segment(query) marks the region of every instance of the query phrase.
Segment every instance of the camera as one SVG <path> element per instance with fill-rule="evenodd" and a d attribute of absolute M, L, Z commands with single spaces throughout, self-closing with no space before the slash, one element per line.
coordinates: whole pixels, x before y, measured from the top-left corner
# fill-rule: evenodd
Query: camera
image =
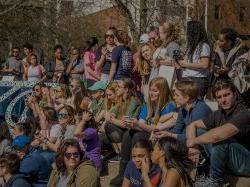
<path fill-rule="evenodd" d="M 174 50 L 173 53 L 173 59 L 177 61 L 180 60 L 184 59 L 183 58 L 183 54 L 182 51 L 178 50 Z"/>

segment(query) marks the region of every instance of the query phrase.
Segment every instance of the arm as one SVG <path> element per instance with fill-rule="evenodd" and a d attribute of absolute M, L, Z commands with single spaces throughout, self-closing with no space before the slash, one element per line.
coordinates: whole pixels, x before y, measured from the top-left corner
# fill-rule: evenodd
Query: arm
<path fill-rule="evenodd" d="M 200 128 L 206 129 L 206 127 L 203 121 L 202 120 L 198 120 L 193 122 L 187 127 L 186 132 L 187 139 L 194 139 L 196 136 L 196 131 L 199 127 Z"/>
<path fill-rule="evenodd" d="M 169 113 L 161 117 L 158 124 L 157 125 L 157 129 L 161 130 L 168 129 L 172 127 L 176 124 L 177 116 L 178 118 L 178 113 L 174 112 L 170 112 L 172 113 Z"/>
<path fill-rule="evenodd" d="M 66 74 L 69 75 L 71 73 L 72 69 L 72 67 L 74 60 L 71 60 L 71 61 L 68 66 L 66 70 Z"/>
<path fill-rule="evenodd" d="M 109 76 L 109 82 L 112 81 L 116 72 L 117 64 L 112 62 L 111 65 Z"/>
<path fill-rule="evenodd" d="M 124 177 L 122 185 L 122 187 L 130 187 L 130 180 L 125 177 Z"/>
<path fill-rule="evenodd" d="M 88 64 L 86 64 L 86 69 L 85 69 L 90 75 L 94 77 L 98 80 L 100 79 L 100 76 L 99 78 L 95 71 L 92 70 Z"/>
<path fill-rule="evenodd" d="M 139 128 L 147 132 L 151 133 L 152 132 L 154 128 L 151 126 L 147 124 L 146 123 L 144 120 L 140 119 L 138 122 L 138 124 L 137 124 Z"/>
<path fill-rule="evenodd" d="M 84 130 L 86 123 L 91 119 L 92 115 L 91 113 L 87 112 L 83 112 L 82 116 L 82 120 L 77 124 L 74 134 L 75 137 L 78 137 L 83 138 L 84 134 L 83 130 Z"/>
<path fill-rule="evenodd" d="M 220 142 L 224 140 L 226 140 L 230 138 L 239 132 L 239 129 L 234 125 L 230 123 L 228 123 L 218 127 L 217 127 L 200 136 L 195 138 L 193 141 L 193 146 L 203 144 L 210 144 Z M 191 144 L 190 147 L 192 147 Z"/>
<path fill-rule="evenodd" d="M 86 121 L 81 120 L 77 125 L 74 133 L 74 136 L 78 138 L 84 138 L 82 137 L 83 135 L 83 130 L 85 126 L 86 122 Z"/>
<path fill-rule="evenodd" d="M 102 54 L 100 59 L 97 61 L 96 60 L 96 65 L 98 69 L 101 69 L 104 63 L 106 58 L 104 58 L 106 57 Z"/>
<path fill-rule="evenodd" d="M 208 57 L 203 57 L 205 58 L 200 58 L 199 63 L 189 63 L 183 60 L 181 61 L 179 61 L 180 66 L 184 68 L 195 69 L 208 69 L 209 67 L 210 61 Z"/>
<path fill-rule="evenodd" d="M 165 183 L 161 186 L 164 187 L 176 187 L 181 180 L 181 178 L 177 170 L 173 168 L 172 168 L 168 170 Z"/>
<path fill-rule="evenodd" d="M 90 59 L 89 54 L 87 51 L 84 56 L 85 71 L 86 71 L 92 76 L 98 80 L 100 79 L 96 73 L 95 71 L 90 68 Z"/>

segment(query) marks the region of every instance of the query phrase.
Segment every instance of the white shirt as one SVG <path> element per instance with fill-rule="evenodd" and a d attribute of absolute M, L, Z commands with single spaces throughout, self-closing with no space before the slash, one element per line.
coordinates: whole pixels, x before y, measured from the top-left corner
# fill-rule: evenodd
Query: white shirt
<path fill-rule="evenodd" d="M 199 51 L 199 47 L 200 45 L 197 46 L 194 52 L 192 59 L 193 62 L 192 63 L 199 63 L 199 60 L 204 57 L 205 57 L 209 58 L 211 55 L 211 51 L 210 47 L 207 43 L 203 43 L 201 47 L 200 53 Z M 190 69 L 187 68 L 182 71 L 182 77 L 207 77 L 209 73 L 209 70 L 207 69 L 196 69 L 198 70 Z M 190 63 L 192 62 L 188 62 Z M 187 60 L 187 57 L 186 58 Z"/>

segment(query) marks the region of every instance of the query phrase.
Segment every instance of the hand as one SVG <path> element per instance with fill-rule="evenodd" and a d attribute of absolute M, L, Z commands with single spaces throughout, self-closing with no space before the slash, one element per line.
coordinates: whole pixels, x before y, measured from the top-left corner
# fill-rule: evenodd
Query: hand
<path fill-rule="evenodd" d="M 187 139 L 186 143 L 187 145 L 187 147 L 191 148 L 197 146 L 197 145 L 194 139 Z"/>
<path fill-rule="evenodd" d="M 179 63 L 175 62 L 174 65 L 175 68 L 177 69 L 181 69 L 181 67 Z"/>
<path fill-rule="evenodd" d="M 34 103 L 34 97 L 33 96 L 29 96 L 27 102 L 28 100 L 28 104 L 30 104 Z"/>
<path fill-rule="evenodd" d="M 158 129 L 160 131 L 164 130 L 165 127 L 163 123 L 159 122 L 157 125 L 156 129 Z"/>
<path fill-rule="evenodd" d="M 154 133 L 154 131 L 152 131 L 149 138 L 150 141 L 155 142 L 157 139 Z"/>
<path fill-rule="evenodd" d="M 111 114 L 109 112 L 105 112 L 105 113 L 104 117 L 107 122 L 110 122 L 111 120 Z"/>
<path fill-rule="evenodd" d="M 200 151 L 198 146 L 194 148 L 189 148 L 189 154 L 188 152 L 189 156 L 190 160 L 191 160 L 197 165 L 199 161 Z"/>
<path fill-rule="evenodd" d="M 159 67 L 160 65 L 159 61 L 160 63 L 160 59 L 154 59 L 153 62 L 153 66 L 155 67 Z"/>
<path fill-rule="evenodd" d="M 87 122 L 90 120 L 91 120 L 91 119 L 93 115 L 92 113 L 88 112 L 83 112 L 82 117 L 82 121 Z"/>
<path fill-rule="evenodd" d="M 101 51 L 103 56 L 105 56 L 105 58 L 108 53 L 108 51 L 106 47 L 103 47 Z"/>
<path fill-rule="evenodd" d="M 150 165 L 149 158 L 147 157 L 143 157 L 145 158 L 142 158 L 141 162 L 141 166 L 142 176 L 143 178 L 147 178 L 148 176 L 149 171 L 150 167 L 149 169 Z"/>
<path fill-rule="evenodd" d="M 171 133 L 167 131 L 155 131 L 154 134 L 157 139 L 160 139 L 164 137 L 172 137 Z"/>
<path fill-rule="evenodd" d="M 133 129 L 137 127 L 138 125 L 138 120 L 135 118 L 129 118 L 131 119 L 127 119 L 126 122 L 129 127 Z"/>
<path fill-rule="evenodd" d="M 122 119 L 120 125 L 121 128 L 129 128 L 129 124 L 128 126 L 127 121 Z"/>

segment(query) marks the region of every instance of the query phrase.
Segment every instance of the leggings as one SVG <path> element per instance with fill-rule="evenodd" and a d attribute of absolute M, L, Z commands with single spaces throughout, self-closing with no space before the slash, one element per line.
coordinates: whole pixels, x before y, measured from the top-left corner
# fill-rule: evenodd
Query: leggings
<path fill-rule="evenodd" d="M 111 143 L 121 143 L 122 141 L 123 136 L 125 132 L 128 129 L 122 128 L 121 128 L 113 124 L 108 124 L 106 125 L 105 126 L 105 132 L 108 139 Z"/>

